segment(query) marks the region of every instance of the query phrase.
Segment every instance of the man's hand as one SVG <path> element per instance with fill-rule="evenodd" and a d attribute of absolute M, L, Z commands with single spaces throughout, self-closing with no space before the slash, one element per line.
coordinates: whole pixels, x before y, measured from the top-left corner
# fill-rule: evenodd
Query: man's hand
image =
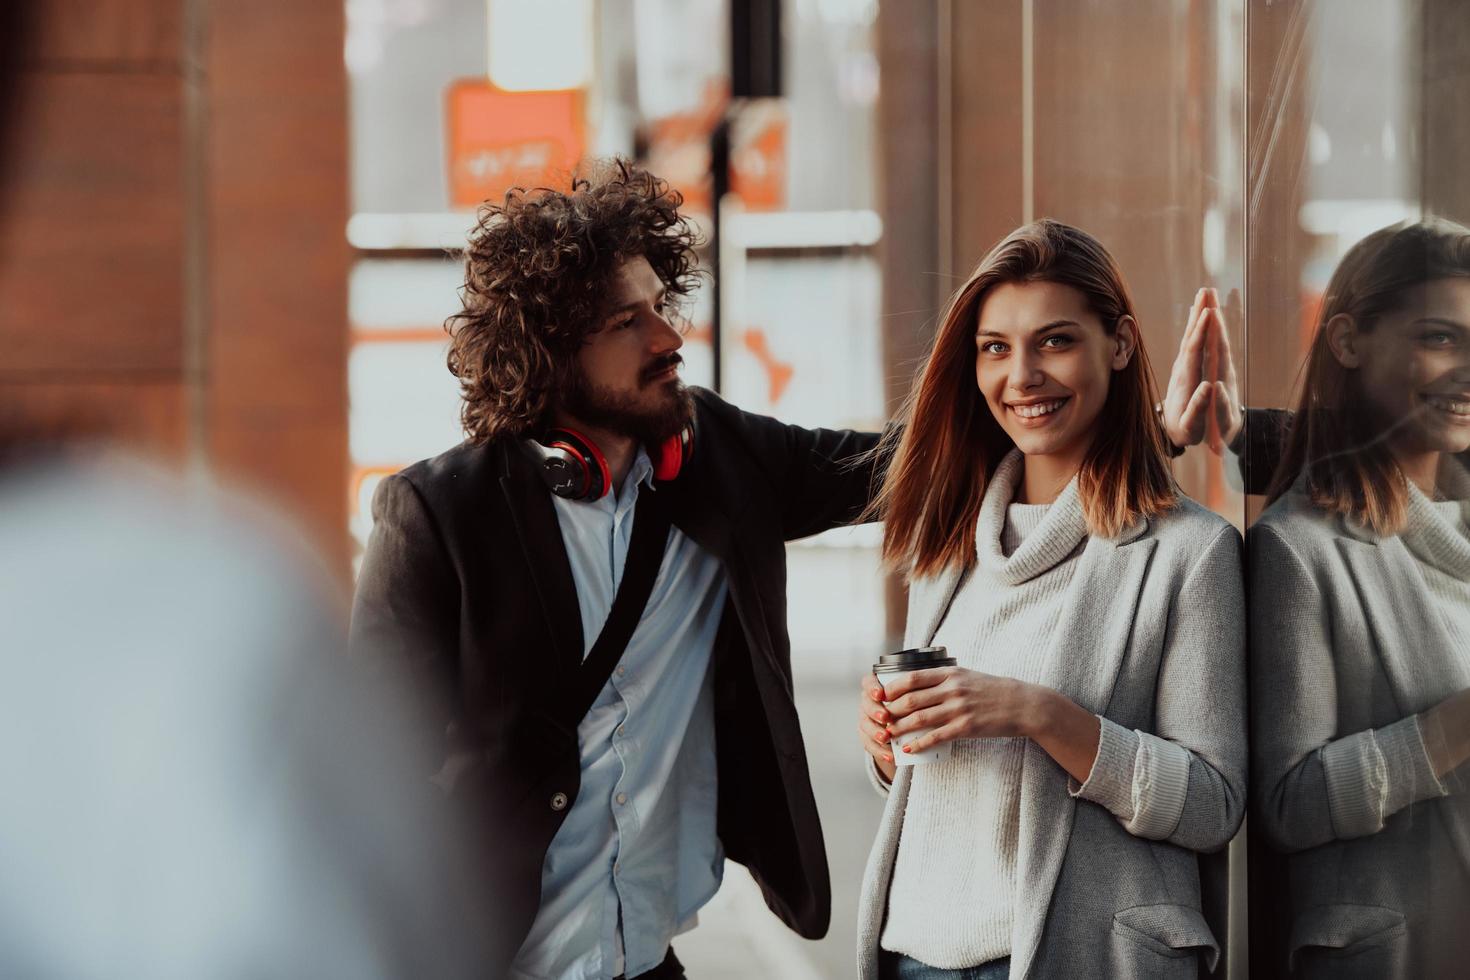
<path fill-rule="evenodd" d="M 1221 454 L 1240 432 L 1243 420 L 1237 376 L 1217 292 L 1211 288 L 1202 288 L 1196 295 L 1173 368 L 1163 406 L 1163 421 L 1168 438 L 1178 447 L 1184 448 L 1206 441 L 1215 454 Z M 1232 306 L 1238 306 L 1238 294 L 1232 293 Z"/>
<path fill-rule="evenodd" d="M 884 725 L 893 719 L 883 705 L 883 688 L 872 673 L 865 673 L 862 682 L 862 696 L 860 701 L 858 731 L 863 747 L 874 759 L 880 771 L 888 782 L 892 783 L 896 770 L 889 735 Z"/>

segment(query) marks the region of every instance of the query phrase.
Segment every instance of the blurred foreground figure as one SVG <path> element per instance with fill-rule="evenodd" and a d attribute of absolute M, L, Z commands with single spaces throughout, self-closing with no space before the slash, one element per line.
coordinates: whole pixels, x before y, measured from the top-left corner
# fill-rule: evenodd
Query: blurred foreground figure
<path fill-rule="evenodd" d="M 433 977 L 484 975 L 471 924 L 492 921 L 472 893 L 473 877 L 444 812 L 424 790 L 423 765 L 402 733 L 397 706 L 347 678 L 336 614 L 309 565 L 288 556 L 269 520 L 202 487 L 186 488 L 135 463 L 0 466 L 0 860 L 0 976 L 36 978 Z"/>
<path fill-rule="evenodd" d="M 320 571 L 285 545 L 289 532 L 268 515 L 201 486 L 75 445 L 76 431 L 41 433 L 0 407 L 0 977 L 32 980 L 461 977 L 486 975 L 479 944 L 492 914 L 479 898 L 475 862 L 426 783 L 396 699 L 357 684 L 346 674 L 338 612 Z M 36 3 L 7 0 L 0 4 L 0 179 L 11 147 L 9 121 L 22 101 L 19 80 Z M 90 406 L 105 419 L 114 406 Z"/>
<path fill-rule="evenodd" d="M 1343 259 L 1326 292 L 1303 386 L 1267 510 L 1249 532 L 1253 823 L 1267 845 L 1287 857 L 1276 865 L 1281 880 L 1252 880 L 1251 902 L 1274 902 L 1280 936 L 1251 938 L 1271 945 L 1272 974 L 1319 978 L 1463 977 L 1470 958 L 1470 824 L 1465 764 L 1470 755 L 1470 479 L 1456 454 L 1470 449 L 1470 230 L 1438 221 L 1381 229 L 1357 245 Z"/>

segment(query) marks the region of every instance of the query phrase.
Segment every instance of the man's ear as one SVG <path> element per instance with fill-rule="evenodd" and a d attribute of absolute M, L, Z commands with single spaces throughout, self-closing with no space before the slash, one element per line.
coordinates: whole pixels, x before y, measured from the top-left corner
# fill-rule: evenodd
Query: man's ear
<path fill-rule="evenodd" d="M 1349 370 L 1358 368 L 1361 363 L 1361 352 L 1359 348 L 1361 336 L 1355 318 L 1346 314 L 1338 314 L 1331 319 L 1324 328 L 1329 348 L 1341 366 Z"/>
<path fill-rule="evenodd" d="M 1129 364 L 1136 349 L 1137 341 L 1137 331 L 1136 324 L 1133 318 L 1125 315 L 1118 320 L 1112 340 L 1114 344 L 1114 351 L 1111 364 L 1113 371 L 1123 370 Z"/>

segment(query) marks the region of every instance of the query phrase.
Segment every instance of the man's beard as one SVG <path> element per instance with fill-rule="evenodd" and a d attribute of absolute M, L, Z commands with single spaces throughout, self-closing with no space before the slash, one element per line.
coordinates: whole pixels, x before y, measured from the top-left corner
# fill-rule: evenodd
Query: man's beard
<path fill-rule="evenodd" d="M 564 410 L 579 421 L 630 437 L 648 446 L 657 446 L 680 432 L 691 421 L 693 414 L 692 398 L 681 379 L 642 386 L 639 394 L 617 391 L 590 383 L 580 371 L 576 371 L 564 399 Z M 644 373 L 651 374 L 670 366 L 666 360 Z"/>

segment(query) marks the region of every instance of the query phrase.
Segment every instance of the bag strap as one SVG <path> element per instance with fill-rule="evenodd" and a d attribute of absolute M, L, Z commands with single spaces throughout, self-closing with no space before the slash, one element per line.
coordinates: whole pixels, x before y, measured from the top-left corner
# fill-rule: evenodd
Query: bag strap
<path fill-rule="evenodd" d="M 591 650 L 578 669 L 573 686 L 573 696 L 559 707 L 558 714 L 570 730 L 574 731 L 595 702 L 611 675 L 631 639 L 649 599 L 662 562 L 671 525 L 666 503 L 658 498 L 668 495 L 649 488 L 642 488 L 634 512 L 634 525 L 622 577 L 608 617 Z"/>

